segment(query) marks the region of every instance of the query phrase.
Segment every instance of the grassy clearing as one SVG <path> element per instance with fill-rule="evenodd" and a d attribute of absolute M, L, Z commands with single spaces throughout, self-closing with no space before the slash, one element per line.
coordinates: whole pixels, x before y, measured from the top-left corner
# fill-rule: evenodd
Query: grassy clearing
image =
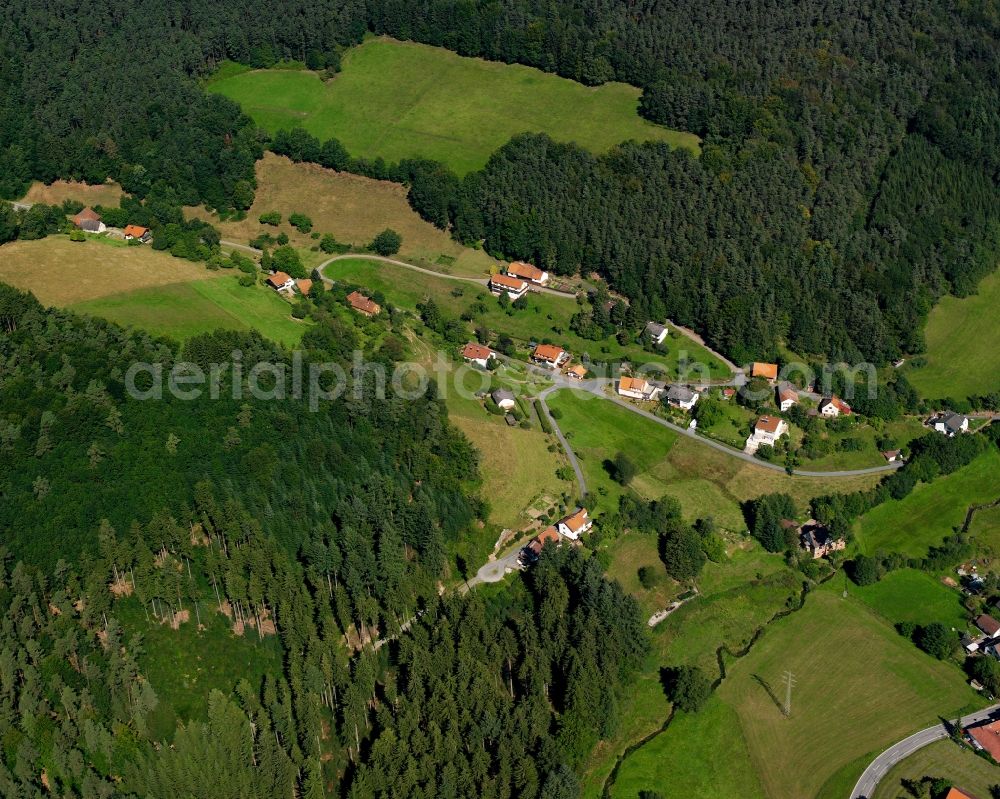
<path fill-rule="evenodd" d="M 733 709 L 714 697 L 698 714 L 679 713 L 666 731 L 638 750 L 623 763 L 611 793 L 613 799 L 634 799 L 641 790 L 655 790 L 665 796 L 689 797 L 693 799 L 717 799 L 721 797 L 740 797 L 744 799 L 765 799 L 765 794 L 756 776 L 745 742 L 731 733 L 740 723 Z"/>
<path fill-rule="evenodd" d="M 185 215 L 207 218 L 222 231 L 223 238 L 243 244 L 263 232 L 286 233 L 293 245 L 307 251 L 318 243 L 307 234 L 301 234 L 288 223 L 288 215 L 294 212 L 306 213 L 314 222 L 313 230 L 333 234 L 338 241 L 360 248 L 368 244 L 377 233 L 389 227 L 401 234 L 403 240 L 399 257 L 425 267 L 460 275 L 487 276 L 496 262 L 482 251 L 464 247 L 455 241 L 445 232 L 424 221 L 409 207 L 404 186 L 334 171 L 310 164 L 295 164 L 286 158 L 267 153 L 256 165 L 257 189 L 254 203 L 244 220 L 223 222 L 203 209 L 188 208 Z M 282 224 L 276 227 L 259 224 L 260 214 L 277 210 L 282 216 Z M 328 257 L 321 253 L 308 253 L 316 263 Z"/>
<path fill-rule="evenodd" d="M 676 335 L 669 338 L 669 351 L 664 354 L 652 354 L 633 344 L 622 346 L 614 339 L 597 342 L 581 338 L 570 330 L 570 319 L 580 308 L 574 299 L 547 294 L 533 293 L 527 295 L 528 308 L 507 314 L 486 288 L 467 283 L 446 280 L 390 264 L 361 259 L 344 259 L 329 265 L 324 272 L 330 279 L 350 281 L 379 291 L 394 305 L 411 310 L 427 298 L 432 298 L 444 313 L 457 317 L 481 297 L 487 308 L 485 313 L 478 316 L 475 321 L 498 333 L 502 332 L 521 342 L 551 340 L 566 348 L 578 360 L 588 353 L 594 361 L 627 358 L 636 363 L 657 363 L 667 370 L 675 373 L 682 352 L 692 362 L 707 364 L 713 377 L 729 376 L 729 370 L 703 347 L 688 339 Z"/>
<path fill-rule="evenodd" d="M 993 501 L 1000 496 L 1000 481 L 996 478 L 1000 470 L 1000 451 L 992 447 L 970 464 L 951 474 L 917 486 L 911 494 L 902 500 L 890 500 L 864 515 L 855 527 L 856 538 L 861 549 L 869 554 L 880 548 L 916 557 L 925 555 L 929 546 L 938 544 L 958 526 L 962 524 L 969 505 Z"/>
<path fill-rule="evenodd" d="M 346 52 L 341 73 L 325 84 L 315 72 L 263 70 L 221 76 L 209 82 L 207 89 L 235 99 L 258 124 L 271 132 L 300 125 L 322 140 L 336 136 L 354 156 L 397 161 L 404 158 L 421 157 L 442 161 L 461 175 L 483 166 L 490 155 L 513 136 L 526 131 L 544 132 L 559 140 L 574 141 L 594 152 L 602 152 L 625 140 L 660 140 L 698 152 L 698 137 L 652 124 L 637 115 L 639 89 L 618 82 L 593 88 L 535 69 L 463 57 L 441 48 L 378 37 Z"/>
<path fill-rule="evenodd" d="M 736 710 L 744 740 L 767 795 L 776 799 L 813 799 L 831 777 L 849 781 L 852 775 L 842 771 L 847 764 L 855 764 L 854 780 L 864 767 L 866 756 L 936 721 L 939 715 L 953 716 L 977 700 L 958 669 L 923 654 L 856 599 L 842 599 L 836 589 L 827 587 L 812 592 L 804 609 L 775 624 L 747 657 L 731 665 L 730 676 L 719 689 L 719 697 Z M 797 678 L 791 717 L 784 716 L 760 681 L 777 694 L 784 670 L 791 670 Z"/>
<path fill-rule="evenodd" d="M 991 788 L 1000 782 L 1000 768 L 975 755 L 971 750 L 957 745 L 951 741 L 941 741 L 924 748 L 915 753 L 890 770 L 880 782 L 872 799 L 894 799 L 903 794 L 903 780 L 918 780 L 926 776 L 945 779 L 978 797 L 991 797 Z"/>
<path fill-rule="evenodd" d="M 981 552 L 993 559 L 1000 555 L 1000 507 L 978 510 L 973 519 L 969 532 L 977 541 Z"/>
<path fill-rule="evenodd" d="M 51 205 L 60 205 L 68 199 L 76 200 L 90 206 L 100 205 L 107 206 L 118 206 L 124 192 L 118 184 L 112 182 L 92 185 L 81 182 L 58 180 L 48 185 L 37 181 L 32 184 L 22 201 L 28 203 L 41 203 Z"/>
<path fill-rule="evenodd" d="M 134 327 L 181 340 L 218 329 L 243 330 L 257 329 L 262 335 L 287 346 L 295 346 L 310 323 L 291 319 L 289 303 L 262 286 L 242 287 L 233 275 L 221 275 L 210 279 L 135 290 L 75 304 L 72 310 L 105 318 L 122 325 Z"/>
<path fill-rule="evenodd" d="M 618 497 L 626 490 L 612 480 L 603 464 L 621 451 L 627 453 L 640 470 L 630 488 L 648 499 L 670 494 L 678 499 L 687 519 L 712 515 L 720 526 L 735 531 L 746 529 L 739 503 L 766 493 L 783 492 L 790 493 L 802 509 L 812 496 L 833 491 L 850 491 L 874 484 L 873 477 L 836 479 L 794 477 L 740 460 L 676 433 L 615 404 L 578 391 L 564 390 L 550 396 L 549 405 L 563 414 L 560 425 L 581 462 L 599 511 L 617 507 Z"/>
<path fill-rule="evenodd" d="M 891 572 L 875 584 L 861 588 L 852 585 L 851 593 L 890 623 L 909 622 L 924 624 L 940 622 L 960 630 L 967 626 L 966 613 L 961 603 L 961 594 L 956 590 L 948 587 L 929 574 L 911 569 L 902 569 Z"/>
<path fill-rule="evenodd" d="M 41 302 L 48 305 L 65 306 L 123 292 L 178 283 L 207 280 L 216 274 L 206 270 L 203 264 L 196 264 L 144 246 L 112 247 L 98 241 L 71 242 L 68 237 L 59 235 L 32 241 L 15 241 L 0 247 L 0 281 L 34 293 Z"/>
<path fill-rule="evenodd" d="M 998 327 L 996 311 L 1000 304 L 1000 270 L 983 279 L 976 295 L 960 299 L 952 296 L 943 297 L 930 313 L 925 332 L 927 351 L 923 357 L 924 365 L 906 370 L 906 376 L 921 395 L 931 399 L 947 397 L 962 398 L 974 394 L 983 394 L 997 390 L 1000 371 L 1000 351 L 995 344 Z"/>

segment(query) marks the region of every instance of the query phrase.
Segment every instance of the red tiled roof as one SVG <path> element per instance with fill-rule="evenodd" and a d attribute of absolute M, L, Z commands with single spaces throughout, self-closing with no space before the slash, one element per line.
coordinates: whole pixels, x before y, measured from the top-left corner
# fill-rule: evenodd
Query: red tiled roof
<path fill-rule="evenodd" d="M 990 637 L 995 636 L 1000 630 L 1000 622 L 999 622 L 991 616 L 987 614 L 982 614 L 974 622 L 977 627 Z"/>
<path fill-rule="evenodd" d="M 995 721 L 990 723 L 968 728 L 967 731 L 972 738 L 977 742 L 995 759 L 1000 760 L 1000 721 Z"/>
<path fill-rule="evenodd" d="M 129 224 L 123 230 L 125 236 L 131 236 L 135 238 L 141 238 L 148 232 L 147 228 L 141 226 Z"/>
<path fill-rule="evenodd" d="M 490 280 L 491 284 L 516 291 L 521 291 L 527 288 L 527 282 L 521 279 L 501 274 L 491 275 Z"/>
<path fill-rule="evenodd" d="M 782 420 L 777 417 L 762 416 L 757 420 L 755 427 L 756 430 L 764 431 L 770 433 L 776 433 Z"/>
<path fill-rule="evenodd" d="M 582 508 L 573 514 L 564 518 L 562 522 L 574 533 L 581 529 L 590 520 L 586 508 Z"/>
<path fill-rule="evenodd" d="M 544 544 L 545 542 L 550 541 L 559 542 L 559 535 L 555 526 L 550 526 L 543 531 L 535 538 Z"/>
<path fill-rule="evenodd" d="M 786 400 L 791 400 L 798 401 L 798 394 L 792 386 L 786 386 L 779 389 L 779 400 L 783 402 Z"/>
<path fill-rule="evenodd" d="M 78 227 L 84 220 L 99 221 L 102 219 L 99 214 L 89 207 L 86 207 L 72 218 L 73 223 Z"/>
<path fill-rule="evenodd" d="M 305 295 L 309 293 L 314 282 L 310 279 L 300 279 L 296 281 L 296 285 L 301 294 Z"/>
<path fill-rule="evenodd" d="M 956 787 L 952 786 L 949 790 L 944 799 L 977 799 L 974 796 Z"/>
<path fill-rule="evenodd" d="M 578 378 L 582 379 L 586 376 L 587 372 L 586 367 L 581 364 L 577 364 L 567 370 L 567 374 Z"/>
<path fill-rule="evenodd" d="M 758 362 L 753 362 L 751 376 L 754 377 L 761 377 L 772 380 L 777 378 L 778 374 L 778 364 Z"/>
<path fill-rule="evenodd" d="M 555 345 L 545 344 L 538 344 L 532 354 L 532 357 L 538 359 L 554 363 L 558 361 L 565 353 L 563 349 Z"/>
<path fill-rule="evenodd" d="M 619 391 L 633 391 L 645 394 L 648 390 L 648 385 L 645 379 L 622 376 L 619 381 Z"/>
<path fill-rule="evenodd" d="M 507 274 L 515 277 L 537 282 L 543 278 L 544 272 L 536 266 L 520 261 L 514 261 L 507 268 Z"/>
<path fill-rule="evenodd" d="M 461 353 L 463 358 L 471 360 L 487 360 L 494 355 L 493 351 L 488 347 L 471 341 L 464 346 Z"/>
<path fill-rule="evenodd" d="M 348 303 L 355 309 L 365 314 L 374 315 L 378 314 L 381 310 L 380 306 L 369 298 L 357 291 L 354 291 L 347 296 Z"/>
<path fill-rule="evenodd" d="M 286 273 L 279 271 L 268 277 L 267 282 L 272 286 L 276 288 L 281 288 L 292 278 Z"/>

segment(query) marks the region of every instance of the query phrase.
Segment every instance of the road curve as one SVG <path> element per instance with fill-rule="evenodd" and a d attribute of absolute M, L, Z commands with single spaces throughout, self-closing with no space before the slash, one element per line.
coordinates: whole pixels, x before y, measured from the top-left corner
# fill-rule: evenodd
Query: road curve
<path fill-rule="evenodd" d="M 865 770 L 854 787 L 850 799 L 871 799 L 878 784 L 891 768 L 918 750 L 937 741 L 947 739 L 951 733 L 945 723 L 942 722 L 934 726 L 920 731 L 898 742 L 879 755 Z M 1000 714 L 1000 705 L 994 705 L 990 707 L 964 717 L 959 721 L 962 727 L 988 719 L 996 714 Z"/>
<path fill-rule="evenodd" d="M 575 474 L 582 500 L 587 494 L 587 487 L 582 468 L 573 450 L 555 419 L 551 415 L 546 401 L 546 397 L 561 386 L 557 385 L 545 390 L 539 394 L 539 402 L 552 429 L 564 451 Z"/>

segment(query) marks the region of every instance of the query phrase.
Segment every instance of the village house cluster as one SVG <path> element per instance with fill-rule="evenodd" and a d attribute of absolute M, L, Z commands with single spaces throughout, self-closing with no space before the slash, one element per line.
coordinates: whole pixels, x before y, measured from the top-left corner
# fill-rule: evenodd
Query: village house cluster
<path fill-rule="evenodd" d="M 148 243 L 153 238 L 148 228 L 139 225 L 129 224 L 122 229 L 107 227 L 99 213 L 89 207 L 85 207 L 70 219 L 78 230 L 88 233 L 97 234 L 107 234 L 115 238 L 142 243 Z"/>
<path fill-rule="evenodd" d="M 572 513 L 560 519 L 557 523 L 546 528 L 531 540 L 521 551 L 518 557 L 519 564 L 523 567 L 533 564 L 538 558 L 545 544 L 551 542 L 558 546 L 563 538 L 574 542 L 579 541 L 581 537 L 592 529 L 593 523 L 586 508 L 581 507 Z"/>

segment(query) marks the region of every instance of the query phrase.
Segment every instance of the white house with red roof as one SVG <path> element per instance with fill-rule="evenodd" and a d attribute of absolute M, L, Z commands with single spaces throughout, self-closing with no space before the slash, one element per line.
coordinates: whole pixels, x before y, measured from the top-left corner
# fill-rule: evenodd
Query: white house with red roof
<path fill-rule="evenodd" d="M 516 300 L 523 296 L 528 290 L 529 286 L 528 282 L 522 279 L 502 274 L 495 274 L 490 277 L 489 284 L 489 288 L 492 293 L 499 296 L 505 293 L 513 300 Z"/>
<path fill-rule="evenodd" d="M 572 540 L 578 540 L 581 536 L 589 531 L 593 526 L 593 521 L 590 517 L 586 508 L 579 508 L 576 512 L 563 518 L 558 523 L 557 528 L 560 534 Z"/>
<path fill-rule="evenodd" d="M 746 441 L 745 451 L 751 454 L 755 453 L 760 446 L 774 446 L 781 437 L 788 434 L 789 428 L 787 422 L 776 416 L 762 416 L 757 420 L 753 432 Z"/>
<path fill-rule="evenodd" d="M 511 277 L 527 281 L 537 285 L 545 285 L 549 279 L 549 273 L 529 263 L 518 261 L 510 263 L 506 270 L 506 274 Z"/>
<path fill-rule="evenodd" d="M 818 411 L 820 415 L 830 418 L 835 418 L 841 415 L 849 415 L 853 412 L 848 404 L 835 395 L 822 398 L 818 406 Z"/>
<path fill-rule="evenodd" d="M 469 342 L 463 348 L 461 352 L 464 361 L 475 364 L 483 368 L 487 368 L 490 360 L 496 357 L 494 351 L 487 346 L 474 342 Z"/>

